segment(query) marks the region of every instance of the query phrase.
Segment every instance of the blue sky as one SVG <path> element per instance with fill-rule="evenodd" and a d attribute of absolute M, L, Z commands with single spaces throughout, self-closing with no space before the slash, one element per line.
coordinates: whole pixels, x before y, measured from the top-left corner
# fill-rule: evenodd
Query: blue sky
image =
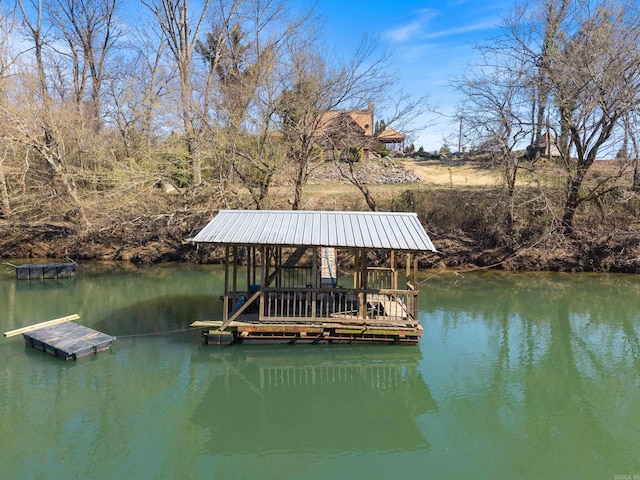
<path fill-rule="evenodd" d="M 494 36 L 499 32 L 497 26 L 514 4 L 512 0 L 447 0 L 443 1 L 387 0 L 316 0 L 316 12 L 324 18 L 324 30 L 327 34 L 327 44 L 334 45 L 344 56 L 353 52 L 365 34 L 378 36 L 382 44 L 389 46 L 394 51 L 394 61 L 403 89 L 417 98 L 428 93 L 431 102 L 445 115 L 454 115 L 459 100 L 450 84 L 451 80 L 463 74 L 466 66 L 476 53 L 473 47 L 484 39 Z M 434 150 L 443 145 L 443 137 L 448 137 L 451 145 L 456 145 L 458 128 L 455 120 L 430 115 L 420 122 L 435 124 L 418 134 L 415 143 L 416 147 L 421 145 L 427 150 Z"/>

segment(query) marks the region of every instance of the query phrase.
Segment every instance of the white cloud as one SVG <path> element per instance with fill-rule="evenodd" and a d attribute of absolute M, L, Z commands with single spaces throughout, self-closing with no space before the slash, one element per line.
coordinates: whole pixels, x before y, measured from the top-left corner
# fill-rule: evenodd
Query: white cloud
<path fill-rule="evenodd" d="M 476 23 L 438 31 L 434 31 L 426 33 L 421 37 L 425 39 L 434 39 L 454 36 L 477 31 L 496 28 L 496 24 L 494 20 L 483 20 Z"/>
<path fill-rule="evenodd" d="M 406 42 L 414 39 L 416 35 L 420 37 L 421 32 L 425 30 L 432 19 L 438 15 L 437 11 L 433 9 L 423 9 L 416 11 L 416 18 L 407 24 L 385 32 L 384 37 L 394 42 Z"/>
<path fill-rule="evenodd" d="M 436 17 L 441 16 L 441 12 L 433 9 L 423 9 L 415 12 L 415 18 L 408 23 L 387 31 L 382 35 L 393 43 L 406 43 L 419 41 L 440 39 L 462 35 L 479 31 L 492 29 L 496 28 L 498 18 L 494 16 L 478 19 L 474 22 L 468 24 L 456 25 L 449 23 L 447 28 L 436 30 L 437 24 L 435 26 L 433 21 Z"/>

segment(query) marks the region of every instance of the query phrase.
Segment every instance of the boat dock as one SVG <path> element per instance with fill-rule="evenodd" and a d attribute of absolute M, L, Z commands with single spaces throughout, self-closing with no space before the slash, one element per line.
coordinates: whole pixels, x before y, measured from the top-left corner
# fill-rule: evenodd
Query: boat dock
<path fill-rule="evenodd" d="M 225 247 L 225 275 L 221 318 L 191 323 L 191 327 L 204 329 L 205 343 L 223 345 L 234 343 L 353 343 L 418 344 L 423 332 L 418 316 L 418 253 L 437 252 L 416 214 L 392 212 L 288 211 L 234 211 L 220 211 L 190 242 Z M 351 277 L 338 275 L 338 266 L 353 273 Z"/>

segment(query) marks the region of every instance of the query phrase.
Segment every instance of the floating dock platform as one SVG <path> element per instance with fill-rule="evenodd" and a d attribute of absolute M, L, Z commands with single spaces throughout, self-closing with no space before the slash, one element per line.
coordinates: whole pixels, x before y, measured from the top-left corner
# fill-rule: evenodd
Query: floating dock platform
<path fill-rule="evenodd" d="M 77 269 L 77 264 L 72 262 L 66 263 L 38 263 L 17 265 L 15 268 L 16 270 L 16 278 L 19 280 L 42 279 L 51 279 L 70 278 L 75 276 Z"/>
<path fill-rule="evenodd" d="M 116 338 L 111 336 L 84 326 L 71 322 L 40 328 L 23 334 L 26 345 L 51 354 L 63 360 L 75 360 L 108 349 Z"/>
<path fill-rule="evenodd" d="M 27 346 L 44 351 L 64 360 L 74 360 L 108 349 L 116 338 L 85 326 L 71 322 L 80 318 L 77 314 L 67 316 L 24 327 L 4 333 L 5 338 L 22 334 Z"/>

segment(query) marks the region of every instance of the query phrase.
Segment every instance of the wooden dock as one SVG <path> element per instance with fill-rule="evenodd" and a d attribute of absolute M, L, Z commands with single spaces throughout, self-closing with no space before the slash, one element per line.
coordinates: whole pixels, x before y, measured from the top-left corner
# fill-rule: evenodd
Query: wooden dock
<path fill-rule="evenodd" d="M 15 266 L 16 274 L 16 278 L 19 280 L 44 279 L 53 279 L 70 278 L 76 275 L 77 268 L 77 264 L 72 262 L 66 263 L 42 263 L 24 264 Z"/>
<path fill-rule="evenodd" d="M 235 321 L 228 324 L 223 331 L 223 321 L 197 321 L 192 323 L 190 327 L 205 328 L 204 333 L 205 343 L 213 345 L 227 345 L 235 343 L 250 344 L 324 344 L 328 343 L 341 344 L 361 343 L 404 344 L 417 344 L 422 336 L 423 330 L 420 324 L 411 325 L 353 324 L 347 324 L 340 322 L 280 323 L 266 323 Z"/>
<path fill-rule="evenodd" d="M 71 322 L 80 317 L 76 314 L 68 316 L 6 332 L 3 336 L 8 337 L 22 334 L 27 346 L 49 353 L 63 360 L 74 360 L 108 349 L 116 338 L 82 325 Z"/>

